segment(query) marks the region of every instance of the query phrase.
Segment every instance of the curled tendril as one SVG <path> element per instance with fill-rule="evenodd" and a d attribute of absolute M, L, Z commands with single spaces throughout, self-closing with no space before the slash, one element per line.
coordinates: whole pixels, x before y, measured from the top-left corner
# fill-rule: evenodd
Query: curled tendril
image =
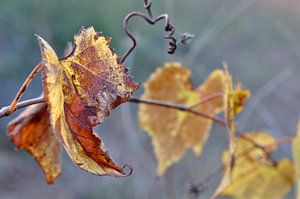
<path fill-rule="evenodd" d="M 128 171 L 125 175 L 124 177 L 126 177 L 130 176 L 133 172 L 133 167 L 132 166 L 128 164 L 124 164 L 122 168 L 123 168 L 123 170 L 127 169 Z"/>
<path fill-rule="evenodd" d="M 147 17 L 144 13 L 138 12 L 132 12 L 127 15 L 124 19 L 123 23 L 123 27 L 125 31 L 128 36 L 132 41 L 132 45 L 124 54 L 121 58 L 119 62 L 123 63 L 128 56 L 135 48 L 137 44 L 137 42 L 135 38 L 128 28 L 128 21 L 133 17 L 139 17 L 149 24 L 151 25 L 155 25 L 158 21 L 165 20 L 165 29 L 166 35 L 163 37 L 169 41 L 168 54 L 172 54 L 176 51 L 178 43 L 186 44 L 187 42 L 186 41 L 193 37 L 193 35 L 185 33 L 187 35 L 181 37 L 180 41 L 177 41 L 175 37 L 173 36 L 175 32 L 175 27 L 170 23 L 169 16 L 168 14 L 162 14 L 154 18 L 151 10 L 151 6 L 152 4 L 151 0 L 144 0 L 144 7 L 147 11 L 148 16 Z"/>

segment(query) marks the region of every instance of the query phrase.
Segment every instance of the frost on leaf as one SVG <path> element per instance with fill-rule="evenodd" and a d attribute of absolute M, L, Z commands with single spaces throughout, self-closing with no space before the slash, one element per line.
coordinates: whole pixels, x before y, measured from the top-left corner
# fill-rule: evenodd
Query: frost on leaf
<path fill-rule="evenodd" d="M 280 199 L 290 190 L 293 185 L 295 172 L 291 161 L 284 159 L 279 161 L 275 164 L 269 160 L 268 155 L 262 149 L 253 147 L 253 145 L 242 138 L 237 141 L 236 148 L 236 154 L 235 158 L 236 160 L 232 172 L 230 184 L 220 191 L 220 195 L 227 196 L 237 199 L 259 199 L 263 198 L 274 199 Z M 246 134 L 249 139 L 251 139 L 261 146 L 267 146 L 269 152 L 276 150 L 276 146 L 272 146 L 276 140 L 269 134 L 264 132 L 253 132 Z M 223 155 L 223 163 L 225 167 L 229 157 L 228 151 L 225 151 Z"/>
<path fill-rule="evenodd" d="M 30 153 L 35 159 L 38 163 L 42 169 L 45 175 L 46 181 L 50 184 L 54 182 L 60 174 L 61 170 L 60 153 L 60 144 L 53 134 L 50 123 L 49 117 L 49 113 L 47 110 L 47 106 L 44 102 L 44 104 L 33 105 L 29 107 L 19 115 L 19 116 L 9 123 L 8 128 L 8 135 L 12 141 L 19 149 L 23 149 Z"/>
<path fill-rule="evenodd" d="M 212 125 L 212 121 L 187 112 L 177 110 L 163 107 L 141 104 L 139 107 L 140 126 L 151 136 L 155 154 L 159 164 L 157 171 L 158 175 L 163 175 L 166 169 L 181 158 L 185 153 L 187 149 L 192 148 L 197 155 L 201 154 L 202 148 L 207 139 Z M 150 76 L 149 80 L 144 84 L 145 90 L 142 99 L 152 99 L 157 100 L 190 106 L 209 96 L 219 93 L 220 95 L 196 106 L 192 109 L 200 111 L 213 116 L 222 110 L 223 106 L 222 96 L 224 89 L 224 72 L 221 70 L 216 70 L 210 74 L 206 81 L 197 88 L 193 88 L 190 82 L 190 72 L 187 68 L 183 67 L 178 63 L 167 63 L 164 67 L 159 69 Z"/>
<path fill-rule="evenodd" d="M 75 46 L 71 54 L 62 59 L 58 59 L 56 53 L 45 40 L 37 35 L 42 54 L 43 72 L 44 94 L 49 107 L 51 123 L 55 134 L 60 138 L 67 152 L 71 158 L 80 168 L 97 175 L 125 176 L 124 170 L 115 163 L 110 157 L 102 141 L 93 131 L 93 127 L 102 122 L 109 114 L 109 112 L 120 104 L 126 102 L 138 86 L 127 73 L 126 69 L 123 65 L 119 64 L 117 55 L 113 53 L 109 46 L 110 39 L 106 38 L 95 32 L 94 27 L 86 28 L 82 28 L 78 35 L 74 35 Z"/>

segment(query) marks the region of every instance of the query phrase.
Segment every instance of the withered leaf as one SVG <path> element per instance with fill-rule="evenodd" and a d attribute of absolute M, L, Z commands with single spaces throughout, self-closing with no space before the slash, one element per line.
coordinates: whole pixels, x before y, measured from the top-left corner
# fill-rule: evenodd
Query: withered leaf
<path fill-rule="evenodd" d="M 45 175 L 46 180 L 49 184 L 53 183 L 57 179 L 60 174 L 61 170 L 60 151 L 60 144 L 53 134 L 49 118 L 49 113 L 47 110 L 47 106 L 44 102 L 44 104 L 39 104 L 33 105 L 29 107 L 22 112 L 19 116 L 9 123 L 8 128 L 8 135 L 16 146 L 20 149 L 23 149 L 29 152 L 35 159 L 38 163 L 42 169 Z"/>
<path fill-rule="evenodd" d="M 202 148 L 207 139 L 212 123 L 210 120 L 197 116 L 193 114 L 168 108 L 141 104 L 139 107 L 139 112 L 140 126 L 151 136 L 155 154 L 158 160 L 158 164 L 157 174 L 162 176 L 166 169 L 183 156 L 188 148 L 193 148 L 197 155 L 201 154 Z M 190 81 L 190 71 L 186 68 L 182 67 L 180 63 L 167 63 L 164 67 L 157 70 L 144 85 L 145 91 L 142 97 L 144 99 L 152 99 L 175 103 L 190 106 L 198 102 L 206 97 L 216 93 L 223 93 L 224 89 L 223 82 L 224 74 L 222 70 L 216 70 L 209 76 L 205 82 L 196 89 L 191 86 Z M 222 110 L 223 104 L 222 97 L 212 99 L 193 108 L 213 116 Z"/>
<path fill-rule="evenodd" d="M 239 139 L 236 145 L 236 159 L 235 164 L 232 170 L 232 174 L 230 183 L 220 191 L 220 195 L 232 197 L 236 199 L 259 199 L 263 198 L 274 199 L 280 199 L 290 190 L 294 182 L 295 174 L 293 165 L 291 161 L 284 159 L 279 161 L 275 164 L 271 161 L 270 161 L 266 152 L 259 148 L 254 148 L 252 144 L 243 139 Z M 267 147 L 269 152 L 276 150 L 276 145 L 272 146 L 276 140 L 269 134 L 264 132 L 252 132 L 245 134 L 251 139 L 262 146 Z M 228 151 L 225 151 L 223 155 L 223 161 L 225 167 L 228 160 L 229 156 Z"/>
<path fill-rule="evenodd" d="M 93 127 L 102 122 L 108 116 L 109 112 L 120 104 L 127 101 L 138 86 L 127 73 L 125 67 L 117 62 L 118 58 L 117 55 L 113 53 L 109 46 L 110 40 L 95 32 L 93 27 L 86 28 L 82 28 L 78 35 L 74 37 L 75 43 L 75 47 L 70 55 L 62 59 L 58 59 L 56 53 L 45 40 L 37 35 L 42 53 L 44 93 L 50 112 L 51 123 L 55 133 L 62 141 L 66 150 L 71 158 L 80 168 L 97 175 L 126 176 L 124 170 L 115 163 L 110 157 L 101 139 L 94 134 Z"/>

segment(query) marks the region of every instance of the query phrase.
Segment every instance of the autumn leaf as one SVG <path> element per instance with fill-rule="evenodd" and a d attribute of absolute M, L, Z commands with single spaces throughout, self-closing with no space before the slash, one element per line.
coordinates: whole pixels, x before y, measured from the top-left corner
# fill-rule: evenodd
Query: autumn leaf
<path fill-rule="evenodd" d="M 82 169 L 97 175 L 126 176 L 125 171 L 112 160 L 101 139 L 93 132 L 93 127 L 102 122 L 109 114 L 109 112 L 120 104 L 126 102 L 138 86 L 127 73 L 125 67 L 118 63 L 118 56 L 109 48 L 110 39 L 106 38 L 95 32 L 94 27 L 86 28 L 82 28 L 78 35 L 74 37 L 75 43 L 75 47 L 70 55 L 62 59 L 58 58 L 55 52 L 45 40 L 37 35 L 42 53 L 44 93 L 49 108 L 51 124 L 57 137 L 59 137 L 72 160 Z"/>
<path fill-rule="evenodd" d="M 181 158 L 185 153 L 187 149 L 192 148 L 197 155 L 201 154 L 202 148 L 207 139 L 212 125 L 212 121 L 186 112 L 167 108 L 142 104 L 139 107 L 140 126 L 151 136 L 155 154 L 158 160 L 158 164 L 157 174 L 162 176 L 166 169 Z M 206 113 L 213 116 L 222 110 L 223 105 L 222 96 L 224 89 L 223 83 L 224 74 L 222 70 L 215 70 L 199 88 L 193 88 L 190 83 L 190 72 L 187 68 L 183 67 L 178 63 L 167 63 L 164 67 L 157 70 L 144 85 L 145 91 L 142 97 L 144 99 L 153 99 L 185 105 L 189 107 L 207 97 L 217 93 L 222 95 L 193 107 L 193 109 Z"/>
<path fill-rule="evenodd" d="M 244 105 L 246 101 L 251 95 L 250 91 L 242 89 L 242 85 L 239 81 L 235 89 L 234 88 L 233 80 L 231 75 L 228 70 L 228 67 L 226 63 L 224 63 L 225 77 L 225 81 L 224 108 L 224 115 L 226 123 L 226 127 L 228 132 L 229 142 L 229 154 L 226 162 L 224 162 L 224 171 L 222 179 L 218 187 L 214 193 L 212 197 L 213 198 L 220 194 L 220 193 L 225 187 L 229 185 L 232 177 L 232 170 L 235 163 L 235 152 L 236 144 L 235 142 L 236 130 L 234 118 L 236 114 L 238 114 L 244 109 Z"/>
<path fill-rule="evenodd" d="M 244 107 L 246 100 L 250 98 L 251 94 L 252 93 L 248 90 L 242 89 L 242 85 L 239 81 L 235 89 L 232 94 L 233 102 L 233 111 L 235 114 L 239 114 L 244 108 Z"/>
<path fill-rule="evenodd" d="M 35 159 L 38 163 L 42 169 L 45 175 L 46 180 L 49 184 L 53 183 L 57 179 L 60 174 L 61 170 L 60 151 L 60 145 L 53 133 L 51 127 L 49 117 L 49 113 L 47 110 L 47 106 L 44 102 L 44 104 L 39 104 L 33 105 L 29 107 L 22 112 L 19 116 L 9 123 L 8 128 L 8 135 L 12 141 L 19 149 L 23 149 L 30 153 Z"/>
<path fill-rule="evenodd" d="M 300 121 L 298 124 L 298 128 L 297 133 L 292 143 L 292 148 L 294 160 L 295 167 L 297 178 L 297 199 L 299 199 L 300 197 Z"/>
<path fill-rule="evenodd" d="M 241 138 L 237 141 L 236 148 L 236 160 L 232 172 L 230 184 L 220 191 L 220 195 L 225 196 L 229 196 L 236 199 L 262 199 L 260 198 L 277 199 L 282 198 L 291 188 L 293 186 L 295 173 L 292 162 L 289 160 L 284 159 L 279 161 L 275 164 L 270 160 L 267 153 L 260 148 L 255 148 L 251 143 Z M 270 134 L 263 132 L 252 132 L 246 134 L 247 136 L 258 144 L 267 148 L 269 152 L 276 150 L 275 139 Z M 225 167 L 229 157 L 228 151 L 225 151 L 223 155 L 223 163 Z"/>
<path fill-rule="evenodd" d="M 224 115 L 226 123 L 226 128 L 228 132 L 229 144 L 228 154 L 229 154 L 226 162 L 224 162 L 224 170 L 222 178 L 220 183 L 213 195 L 212 198 L 215 198 L 224 188 L 230 184 L 232 172 L 232 169 L 235 163 L 235 139 L 236 129 L 234 120 L 235 112 L 235 99 L 236 99 L 234 90 L 233 89 L 233 82 L 231 74 L 229 73 L 227 64 L 224 64 L 225 74 L 224 82 L 225 86 L 225 90 L 223 98 L 224 102 Z"/>

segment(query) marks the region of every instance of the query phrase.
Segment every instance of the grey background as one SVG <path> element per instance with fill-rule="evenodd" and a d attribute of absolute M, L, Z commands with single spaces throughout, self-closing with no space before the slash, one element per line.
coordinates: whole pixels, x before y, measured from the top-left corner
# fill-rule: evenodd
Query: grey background
<path fill-rule="evenodd" d="M 162 22 L 153 28 L 139 20 L 135 18 L 129 23 L 138 40 L 138 47 L 126 62 L 137 82 L 144 82 L 152 72 L 166 61 L 180 61 L 192 70 L 192 81 L 195 86 L 199 85 L 212 70 L 221 67 L 221 62 L 226 61 L 235 79 L 241 80 L 247 88 L 251 89 L 253 96 L 248 102 L 245 111 L 236 119 L 240 131 L 267 130 L 277 137 L 294 134 L 299 116 L 300 86 L 300 2 L 296 0 L 200 0 L 169 0 L 161 1 L 153 0 L 153 13 L 169 12 L 178 34 L 188 31 L 196 35 L 191 45 L 180 47 L 173 57 L 166 53 L 166 45 L 162 38 L 163 34 Z M 110 116 L 97 130 L 103 139 L 115 160 L 119 163 L 130 163 L 134 168 L 134 172 L 130 177 L 124 178 L 98 177 L 85 172 L 76 167 L 63 152 L 63 173 L 55 185 L 48 186 L 44 181 L 42 172 L 33 159 L 25 151 L 16 151 L 6 135 L 6 125 L 16 114 L 0 120 L 0 199 L 21 198 L 25 199 L 40 198 L 74 199 L 95 198 L 162 198 L 166 199 L 181 198 L 192 198 L 187 191 L 188 183 L 201 181 L 211 172 L 220 166 L 220 155 L 227 144 L 224 129 L 215 125 L 201 157 L 197 157 L 190 151 L 177 163 L 169 169 L 164 177 L 159 178 L 155 176 L 156 163 L 149 136 L 139 129 L 137 115 L 137 104 L 125 104 L 113 111 Z M 102 31 L 105 36 L 113 37 L 112 46 L 121 55 L 131 43 L 122 30 L 122 19 L 130 11 L 143 10 L 143 2 L 139 0 L 83 0 L 0 0 L 0 106 L 9 104 L 24 79 L 40 59 L 40 52 L 34 34 L 38 33 L 50 43 L 60 56 L 62 55 L 67 43 L 82 26 L 94 26 L 97 31 Z M 39 95 L 41 91 L 40 75 L 37 76 L 22 99 L 28 99 Z M 199 198 L 207 198 L 218 184 L 218 177 L 206 185 Z M 291 157 L 289 144 L 281 145 L 274 158 Z M 136 93 L 137 97 L 142 93 L 143 87 Z M 286 197 L 293 198 L 293 191 Z"/>

